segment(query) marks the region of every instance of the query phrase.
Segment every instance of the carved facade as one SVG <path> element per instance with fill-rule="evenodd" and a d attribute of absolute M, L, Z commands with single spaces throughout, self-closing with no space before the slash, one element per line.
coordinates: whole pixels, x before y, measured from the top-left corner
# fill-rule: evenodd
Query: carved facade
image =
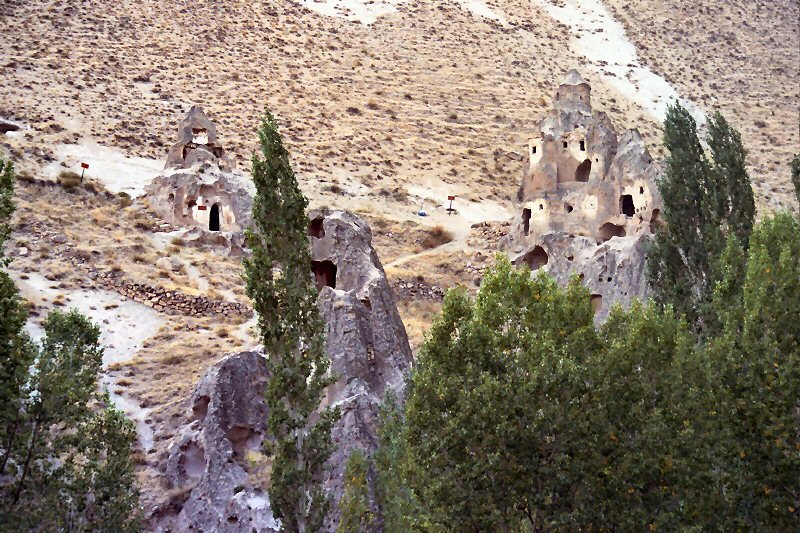
<path fill-rule="evenodd" d="M 234 165 L 219 142 L 215 126 L 198 106 L 193 106 L 178 128 L 178 140 L 169 151 L 164 173 L 153 180 L 146 190 L 151 207 L 166 221 L 175 226 L 201 229 L 214 232 L 241 232 L 249 225 L 252 200 L 250 195 L 244 187 L 242 177 L 234 171 Z"/>
<path fill-rule="evenodd" d="M 592 111 L 590 86 L 576 70 L 571 70 L 555 94 L 553 108 L 539 123 L 537 133 L 528 141 L 525 168 L 517 197 L 516 213 L 508 234 L 500 244 L 516 264 L 527 264 L 534 270 L 544 268 L 562 282 L 577 273 L 593 293 L 592 302 L 600 318 L 606 315 L 612 302 L 628 303 L 633 297 L 646 297 L 647 290 L 644 272 L 644 252 L 646 243 L 659 221 L 661 202 L 655 183 L 657 169 L 638 131 L 630 129 L 619 136 L 606 113 Z"/>

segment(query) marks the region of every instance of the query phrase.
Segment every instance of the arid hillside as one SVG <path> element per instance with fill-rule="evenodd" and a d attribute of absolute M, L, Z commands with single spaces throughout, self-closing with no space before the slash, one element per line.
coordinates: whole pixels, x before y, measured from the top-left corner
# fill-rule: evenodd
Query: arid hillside
<path fill-rule="evenodd" d="M 0 133 L 0 157 L 13 159 L 19 174 L 14 236 L 6 246 L 12 271 L 33 312 L 32 334 L 48 309 L 76 306 L 102 327 L 106 352 L 104 380 L 117 402 L 138 424 L 141 454 L 137 457 L 147 512 L 179 502 L 186 493 L 164 487 L 160 469 L 179 426 L 185 423 L 190 391 L 200 377 L 224 353 L 256 346 L 239 257 L 225 257 L 211 246 L 197 248 L 174 236 L 137 195 L 161 170 L 179 123 L 192 105 L 201 105 L 216 126 L 221 143 L 245 175 L 257 143 L 255 132 L 265 107 L 277 116 L 302 187 L 312 206 L 353 210 L 370 223 L 373 242 L 388 276 L 414 352 L 439 308 L 444 290 L 459 283 L 475 288 L 510 222 L 528 142 L 566 72 L 575 67 L 591 83 L 593 109 L 607 112 L 618 131 L 637 127 L 655 160 L 662 156 L 660 124 L 668 100 L 682 99 L 701 121 L 718 108 L 739 128 L 750 151 L 750 168 L 761 212 L 795 204 L 789 177 L 790 155 L 799 151 L 800 14 L 796 0 L 754 2 L 667 0 L 408 0 L 199 1 L 135 0 L 3 0 L 0 13 L 0 118 L 15 122 L 17 130 Z M 79 171 L 81 161 L 90 164 L 85 184 L 57 182 L 60 172 Z M 456 195 L 454 216 L 445 211 L 448 195 Z"/>

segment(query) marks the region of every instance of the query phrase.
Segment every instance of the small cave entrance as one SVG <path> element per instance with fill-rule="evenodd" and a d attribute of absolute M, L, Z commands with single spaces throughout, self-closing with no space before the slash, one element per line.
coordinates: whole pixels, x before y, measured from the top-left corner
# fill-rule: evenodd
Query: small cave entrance
<path fill-rule="evenodd" d="M 323 261 L 312 261 L 311 264 L 317 286 L 318 291 L 321 291 L 323 287 L 330 287 L 335 290 L 336 286 L 336 282 L 337 266 L 331 261 L 325 260 Z"/>
<path fill-rule="evenodd" d="M 602 308 L 602 295 L 596 294 L 592 294 L 590 297 L 590 302 L 594 315 L 598 314 Z"/>
<path fill-rule="evenodd" d="M 210 209 L 209 216 L 209 231 L 220 231 L 220 221 L 219 204 L 213 204 Z"/>
<path fill-rule="evenodd" d="M 585 159 L 577 168 L 575 172 L 575 180 L 579 182 L 588 182 L 591 171 L 591 166 L 592 164 L 590 159 Z"/>
<path fill-rule="evenodd" d="M 324 218 L 319 217 L 314 219 L 309 222 L 309 227 L 308 232 L 309 236 L 316 238 L 323 238 L 325 235 L 324 227 L 323 226 Z"/>
<path fill-rule="evenodd" d="M 523 231 L 525 236 L 529 235 L 529 230 L 531 214 L 531 210 L 528 208 L 524 208 L 522 213 L 523 227 Z"/>
<path fill-rule="evenodd" d="M 635 207 L 632 196 L 633 195 L 628 194 L 620 196 L 620 212 L 628 217 L 633 217 L 635 213 Z"/>
<path fill-rule="evenodd" d="M 609 240 L 614 237 L 625 237 L 626 233 L 624 227 L 608 222 L 599 227 L 598 240 L 598 244 L 605 242 Z"/>
<path fill-rule="evenodd" d="M 548 255 L 542 246 L 537 246 L 523 256 L 522 260 L 529 265 L 532 272 L 547 264 L 549 259 Z"/>

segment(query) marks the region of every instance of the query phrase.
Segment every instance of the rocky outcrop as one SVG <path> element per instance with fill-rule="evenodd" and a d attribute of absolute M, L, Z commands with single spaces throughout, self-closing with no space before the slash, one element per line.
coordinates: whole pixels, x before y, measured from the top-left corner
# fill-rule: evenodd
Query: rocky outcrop
<path fill-rule="evenodd" d="M 327 404 L 339 406 L 342 414 L 332 433 L 337 449 L 332 456 L 325 484 L 334 501 L 338 502 L 342 492 L 342 475 L 352 449 L 359 448 L 370 454 L 377 446 L 376 432 L 378 408 L 387 390 L 392 389 L 402 399 L 405 373 L 411 368 L 412 356 L 404 326 L 397 310 L 392 291 L 377 255 L 371 244 L 371 232 L 365 221 L 350 213 L 339 211 L 315 211 L 310 213 L 310 234 L 314 275 L 320 288 L 319 305 L 326 322 L 326 351 L 331 360 L 331 369 L 341 378 L 328 389 Z M 334 513 L 328 526 L 334 528 L 338 513 Z"/>
<path fill-rule="evenodd" d="M 644 274 L 644 250 L 659 220 L 661 199 L 655 183 L 657 169 L 638 131 L 630 129 L 619 136 L 606 113 L 592 111 L 590 85 L 573 69 L 556 91 L 552 111 L 539 122 L 539 130 L 529 142 L 526 167 L 518 194 L 519 204 L 507 234 L 500 240 L 500 248 L 508 252 L 515 264 L 527 263 L 533 270 L 544 268 L 563 281 L 572 273 L 582 274 L 593 292 L 598 319 L 604 318 L 614 302 L 626 304 L 634 297 L 643 298 L 648 294 Z M 592 286 L 591 278 L 604 279 L 603 285 Z"/>
<path fill-rule="evenodd" d="M 529 249 L 517 258 L 517 264 L 527 263 L 532 269 L 546 271 L 563 284 L 567 283 L 572 276 L 578 275 L 589 290 L 596 320 L 601 321 L 605 319 L 614 304 L 618 303 L 625 307 L 629 306 L 634 299 L 645 299 L 650 293 L 647 285 L 645 256 L 650 237 L 643 234 L 626 237 L 616 237 L 598 245 L 595 240 L 586 237 L 570 235 L 562 232 L 555 232 L 541 236 L 539 244 Z"/>
<path fill-rule="evenodd" d="M 190 228 L 191 232 L 183 236 L 194 245 L 207 243 L 224 250 L 226 254 L 240 254 L 242 250 L 242 233 L 251 223 L 252 196 L 246 186 L 248 182 L 244 176 L 234 170 L 232 161 L 228 158 L 218 139 L 216 128 L 199 106 L 194 106 L 179 126 L 177 142 L 169 152 L 164 172 L 152 180 L 145 190 L 148 205 L 166 224 L 179 228 Z"/>
<path fill-rule="evenodd" d="M 195 228 L 224 233 L 240 232 L 251 224 L 252 197 L 243 184 L 245 179 L 237 174 L 223 172 L 212 164 L 205 162 L 188 169 L 170 170 L 157 177 L 147 186 L 145 191 L 149 205 L 162 219 L 173 226 Z"/>
<path fill-rule="evenodd" d="M 167 157 L 166 168 L 190 168 L 199 162 L 211 162 L 224 171 L 233 170 L 234 165 L 219 142 L 215 125 L 205 114 L 201 106 L 192 106 L 188 114 L 181 122 L 178 127 L 177 141 L 171 148 Z"/>
<path fill-rule="evenodd" d="M 250 532 L 267 533 L 277 531 L 278 527 L 273 517 L 266 492 L 250 481 L 250 476 L 263 479 L 256 471 L 258 462 L 249 455 L 260 456 L 268 410 L 263 395 L 268 377 L 264 356 L 255 352 L 244 352 L 226 357 L 213 366 L 197 386 L 192 397 L 192 421 L 170 447 L 166 470 L 166 476 L 173 489 L 185 493 L 187 497 L 176 516 L 160 516 L 156 528 L 160 531 L 181 531 Z"/>
<path fill-rule="evenodd" d="M 350 453 L 357 447 L 371 454 L 377 445 L 378 408 L 387 390 L 394 389 L 402 399 L 405 373 L 411 368 L 412 356 L 405 330 L 382 266 L 371 244 L 371 233 L 366 223 L 357 216 L 342 211 L 315 211 L 310 214 L 309 236 L 312 250 L 311 272 L 320 288 L 318 304 L 326 324 L 326 351 L 331 361 L 331 370 L 339 379 L 328 390 L 322 406 L 338 406 L 342 416 L 331 431 L 336 450 L 330 460 L 324 484 L 335 504 L 342 495 L 342 475 Z M 267 378 L 263 359 L 257 353 L 246 352 L 228 356 L 213 367 L 197 387 L 192 398 L 193 420 L 171 446 L 166 474 L 173 490 L 187 486 L 188 497 L 179 512 L 155 519 L 159 528 L 175 527 L 179 530 L 226 531 L 271 531 L 274 527 L 266 495 L 249 481 L 254 461 L 247 460 L 247 454 L 256 455 L 265 436 L 266 410 L 262 396 Z M 326 521 L 326 529 L 333 531 L 339 518 L 335 510 Z"/>

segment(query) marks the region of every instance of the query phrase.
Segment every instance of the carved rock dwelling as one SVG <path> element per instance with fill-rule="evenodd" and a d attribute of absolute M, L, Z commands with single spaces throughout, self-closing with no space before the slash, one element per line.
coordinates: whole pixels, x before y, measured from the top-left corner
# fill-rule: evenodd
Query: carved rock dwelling
<path fill-rule="evenodd" d="M 252 199 L 244 185 L 244 178 L 234 170 L 234 166 L 219 143 L 215 127 L 199 106 L 193 106 L 178 128 L 178 141 L 171 149 L 168 155 L 164 173 L 153 180 L 146 190 L 149 204 L 165 221 L 175 226 L 187 228 L 199 228 L 205 231 L 235 233 L 243 231 L 249 223 Z"/>
<path fill-rule="evenodd" d="M 599 319 L 605 318 L 612 302 L 628 303 L 632 298 L 646 296 L 644 253 L 646 243 L 659 219 L 661 202 L 655 183 L 657 169 L 638 131 L 630 129 L 619 136 L 605 112 L 593 112 L 591 104 L 591 87 L 576 70 L 571 70 L 556 91 L 552 110 L 540 121 L 536 135 L 530 139 L 527 148 L 526 164 L 517 198 L 519 203 L 508 234 L 501 244 L 517 264 L 527 263 L 532 270 L 545 269 L 564 282 L 573 274 L 581 275 L 593 293 L 592 301 Z"/>

